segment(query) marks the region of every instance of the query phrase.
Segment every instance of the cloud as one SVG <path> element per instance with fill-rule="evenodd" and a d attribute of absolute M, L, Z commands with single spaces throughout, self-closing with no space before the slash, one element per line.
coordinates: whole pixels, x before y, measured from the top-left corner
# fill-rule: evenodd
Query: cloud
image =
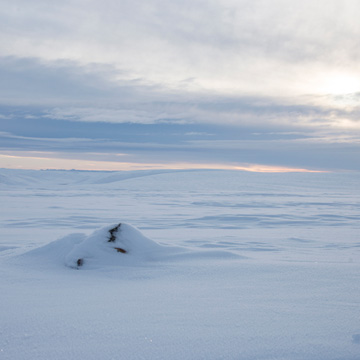
<path fill-rule="evenodd" d="M 198 0 L 175 2 L 164 0 L 151 0 L 139 2 L 108 0 L 102 2 L 88 1 L 85 10 L 82 2 L 71 0 L 49 4 L 41 0 L 28 1 L 20 0 L 14 1 L 6 0 L 0 15 L 3 38 L 0 50 L 1 54 L 19 57 L 36 57 L 45 61 L 69 60 L 85 65 L 94 63 L 110 65 L 132 79 L 139 78 L 150 84 L 161 84 L 172 89 L 187 88 L 193 90 L 203 90 L 219 92 L 284 96 L 314 92 L 318 82 L 335 68 L 344 71 L 358 72 L 358 65 L 360 59 L 358 15 L 360 8 L 358 0 L 348 0 L 344 2 L 326 0 L 294 2 L 283 0 L 216 0 L 210 1 Z M 114 78 L 124 79 L 124 74 L 115 74 Z M 192 82 L 183 81 L 190 78 Z"/>
<path fill-rule="evenodd" d="M 118 153 L 154 164 L 172 161 L 206 163 L 211 159 L 228 164 L 239 162 L 293 167 L 292 161 L 302 168 L 357 168 L 358 140 L 360 136 L 360 74 L 359 21 L 360 3 L 356 0 L 327 0 L 292 2 L 285 0 L 185 0 L 180 3 L 168 0 L 122 1 L 111 0 L 82 2 L 71 0 L 58 2 L 6 0 L 0 11 L 0 29 L 2 36 L 0 47 L 0 116 L 1 146 L 3 150 L 55 152 L 70 157 L 82 156 L 87 161 L 93 156 L 100 161 L 115 161 Z"/>
<path fill-rule="evenodd" d="M 56 108 L 48 110 L 46 115 L 43 115 L 48 118 L 74 121 L 93 122 L 124 123 L 146 124 L 163 123 L 169 123 L 173 122 L 180 123 L 185 123 L 189 121 L 189 114 L 186 114 L 182 108 L 180 112 L 175 110 L 170 111 L 165 107 L 170 107 L 165 105 L 163 109 L 156 109 L 154 105 L 149 105 L 147 108 L 141 109 L 141 104 L 138 109 L 128 108 L 117 109 L 105 108 L 78 108 L 74 107 L 70 108 Z"/>
<path fill-rule="evenodd" d="M 12 57 L 0 58 L 0 76 L 3 80 L 0 84 L 0 104 L 20 107 L 35 106 L 40 110 L 42 116 L 51 119 L 65 119 L 71 121 L 150 124 L 159 123 L 207 123 L 237 126 L 264 125 L 268 126 L 307 127 L 338 126 L 336 127 L 358 128 L 360 109 L 358 105 L 358 94 L 329 96 L 304 96 L 300 98 L 264 96 L 224 95 L 199 92 L 190 92 L 185 89 L 174 91 L 162 85 L 148 85 L 139 79 L 130 79 L 119 82 L 112 79 L 112 75 L 121 73 L 111 66 L 104 66 L 100 64 L 83 65 L 70 61 L 45 62 L 35 59 L 21 59 Z M 31 111 L 23 116 L 30 118 L 35 115 Z M 3 117 L 12 115 L 3 113 Z"/>
<path fill-rule="evenodd" d="M 132 97 L 136 89 L 135 81 L 129 81 L 115 84 L 111 81 L 111 77 L 115 75 L 117 71 L 110 66 L 106 66 L 99 64 L 94 64 L 83 66 L 72 61 L 43 61 L 33 58 L 0 57 L 0 74 L 2 81 L 0 86 L 1 102 L 8 105 L 12 104 L 21 106 L 28 105 L 41 105 L 70 104 L 93 103 L 96 98 L 97 102 L 104 102 L 109 97 L 114 98 L 119 97 L 127 99 Z"/>
<path fill-rule="evenodd" d="M 10 133 L 0 133 L 0 153 L 7 154 L 16 152 L 51 152 L 58 158 L 64 158 L 91 161 L 118 162 L 120 153 L 123 162 L 158 164 L 192 163 L 201 164 L 222 164 L 226 166 L 239 166 L 245 164 L 259 164 L 272 166 L 318 170 L 336 170 L 345 169 L 360 170 L 358 159 L 360 148 L 359 137 L 355 134 L 342 133 L 282 132 L 270 132 L 254 133 L 253 128 L 241 130 L 241 134 L 237 134 L 232 127 L 225 129 L 220 126 L 218 134 L 215 128 L 190 124 L 177 126 L 175 131 L 173 123 L 168 125 L 167 133 L 157 137 L 153 135 L 164 125 L 151 125 L 139 124 L 134 133 L 129 132 L 133 124 L 115 124 L 110 126 L 107 133 L 103 130 L 102 137 L 95 137 L 98 127 L 93 127 L 92 133 L 89 128 L 79 138 L 71 137 L 69 133 L 66 137 L 24 136 L 15 135 Z M 213 135 L 209 137 L 210 130 L 214 130 Z M 79 134 L 83 132 L 80 127 Z M 14 128 L 18 127 L 15 123 Z M 183 129 L 182 133 L 178 130 Z"/>

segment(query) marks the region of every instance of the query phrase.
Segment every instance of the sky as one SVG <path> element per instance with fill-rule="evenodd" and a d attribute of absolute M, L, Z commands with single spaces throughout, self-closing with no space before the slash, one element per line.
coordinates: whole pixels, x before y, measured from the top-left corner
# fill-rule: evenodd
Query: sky
<path fill-rule="evenodd" d="M 356 0 L 190 0 L 149 0 L 136 2 L 128 0 L 64 0 L 59 2 L 44 0 L 2 0 L 0 14 L 0 168 L 45 169 L 112 170 L 211 168 L 261 171 L 360 171 L 360 2 Z"/>

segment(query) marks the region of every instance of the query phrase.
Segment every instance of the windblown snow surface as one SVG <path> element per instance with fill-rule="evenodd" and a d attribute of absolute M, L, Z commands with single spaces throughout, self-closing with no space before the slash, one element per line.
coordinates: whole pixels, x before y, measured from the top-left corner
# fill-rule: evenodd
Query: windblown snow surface
<path fill-rule="evenodd" d="M 226 171 L 93 172 L 73 171 L 26 171 L 1 169 L 0 174 L 1 209 L 0 214 L 0 359 L 87 359 L 156 359 L 323 360 L 360 360 L 360 174 L 303 173 L 263 174 Z"/>

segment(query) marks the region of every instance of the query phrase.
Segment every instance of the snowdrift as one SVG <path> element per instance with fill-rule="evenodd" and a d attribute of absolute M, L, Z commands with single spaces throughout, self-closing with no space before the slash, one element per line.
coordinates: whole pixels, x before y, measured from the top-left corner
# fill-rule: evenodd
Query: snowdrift
<path fill-rule="evenodd" d="M 96 231 L 75 246 L 65 259 L 65 264 L 70 267 L 77 268 L 83 268 L 95 267 L 103 265 L 129 265 L 140 262 L 147 261 L 156 260 L 167 254 L 175 253 L 178 248 L 174 247 L 163 246 L 146 237 L 136 228 L 126 223 L 119 223 L 104 227 Z"/>
<path fill-rule="evenodd" d="M 160 261 L 190 260 L 236 258 L 246 258 L 228 251 L 220 250 L 200 250 L 178 246 L 164 245 L 158 243 L 146 237 L 137 229 L 131 225 L 124 223 L 117 223 L 100 228 L 88 236 L 79 233 L 71 234 L 44 246 L 30 251 L 20 256 L 22 260 L 26 260 L 36 264 L 42 268 L 49 268 L 55 266 L 64 266 L 75 269 L 95 269 L 118 266 L 138 266 L 145 263 Z"/>

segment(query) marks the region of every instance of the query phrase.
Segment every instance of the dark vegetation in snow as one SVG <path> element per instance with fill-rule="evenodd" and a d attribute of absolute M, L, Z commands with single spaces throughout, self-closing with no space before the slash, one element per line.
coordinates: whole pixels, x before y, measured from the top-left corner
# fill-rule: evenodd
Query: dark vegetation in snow
<path fill-rule="evenodd" d="M 110 242 L 115 242 L 116 238 L 116 235 L 113 235 L 117 233 L 121 225 L 121 224 L 120 222 L 117 226 L 109 230 L 110 236 L 109 240 L 107 241 Z"/>

